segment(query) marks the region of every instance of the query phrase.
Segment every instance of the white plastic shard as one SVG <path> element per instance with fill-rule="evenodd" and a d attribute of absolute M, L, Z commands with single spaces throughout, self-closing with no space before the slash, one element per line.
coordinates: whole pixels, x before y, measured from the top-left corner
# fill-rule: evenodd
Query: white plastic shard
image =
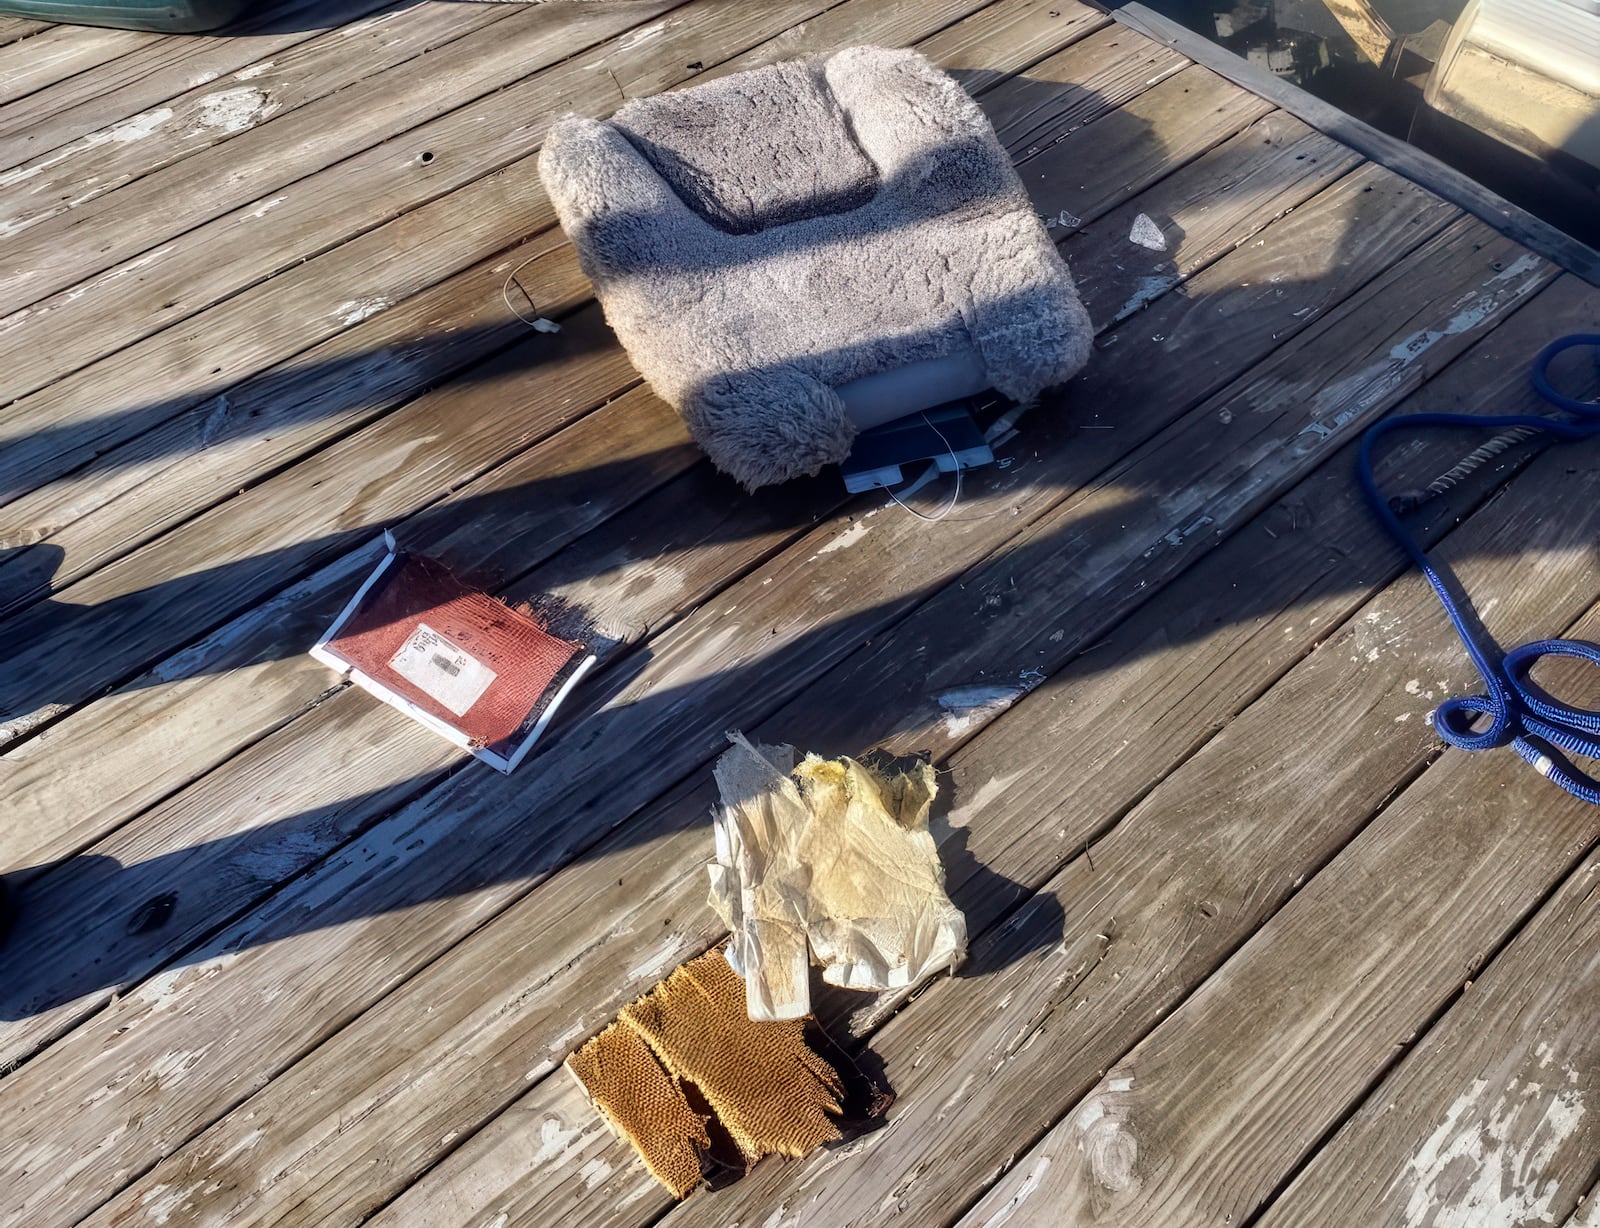
<path fill-rule="evenodd" d="M 963 961 L 966 945 L 965 919 L 947 896 L 936 844 L 928 830 L 928 813 L 938 787 L 930 764 L 888 775 L 848 758 L 825 761 L 812 754 L 796 765 L 792 746 L 755 746 L 738 733 L 714 770 L 722 801 L 715 815 L 716 861 L 710 868 L 712 906 L 733 932 L 727 960 L 745 981 L 748 1014 L 755 1021 L 794 1019 L 810 1013 L 809 962 L 820 963 L 827 983 L 863 990 L 904 988 Z"/>

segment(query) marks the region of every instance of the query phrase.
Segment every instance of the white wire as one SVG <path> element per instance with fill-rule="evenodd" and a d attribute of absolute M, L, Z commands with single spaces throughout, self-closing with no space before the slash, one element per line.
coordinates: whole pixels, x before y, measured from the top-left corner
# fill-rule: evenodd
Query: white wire
<path fill-rule="evenodd" d="M 922 520 L 932 523 L 944 520 L 960 501 L 962 486 L 962 469 L 959 458 L 946 436 L 932 423 L 924 412 L 922 417 L 925 424 L 929 426 L 945 445 L 954 465 L 955 485 L 949 500 L 937 514 L 931 515 L 920 511 L 907 503 L 891 488 L 887 488 L 887 492 L 892 500 L 906 511 Z"/>
<path fill-rule="evenodd" d="M 560 325 L 543 317 L 530 317 L 524 314 L 512 300 L 508 290 L 519 272 L 537 259 L 541 253 L 537 253 L 514 268 L 508 275 L 502 287 L 502 297 L 506 306 L 519 320 L 541 332 L 560 332 Z M 527 296 L 531 305 L 531 296 Z"/>

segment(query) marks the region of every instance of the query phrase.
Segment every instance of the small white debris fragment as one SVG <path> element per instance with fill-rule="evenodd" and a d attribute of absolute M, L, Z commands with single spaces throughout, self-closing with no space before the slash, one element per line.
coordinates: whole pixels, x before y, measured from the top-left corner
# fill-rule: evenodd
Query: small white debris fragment
<path fill-rule="evenodd" d="M 1153 251 L 1167 251 L 1167 241 L 1160 227 L 1146 213 L 1139 213 L 1134 220 L 1128 237 L 1130 242 Z"/>
<path fill-rule="evenodd" d="M 361 299 L 347 301 L 334 308 L 341 324 L 348 326 L 358 323 L 386 309 L 390 304 L 388 300 L 380 295 Z"/>
<path fill-rule="evenodd" d="M 561 326 L 555 322 L 543 317 L 539 317 L 532 321 L 532 327 L 537 331 L 542 333 L 553 334 L 562 332 Z"/>

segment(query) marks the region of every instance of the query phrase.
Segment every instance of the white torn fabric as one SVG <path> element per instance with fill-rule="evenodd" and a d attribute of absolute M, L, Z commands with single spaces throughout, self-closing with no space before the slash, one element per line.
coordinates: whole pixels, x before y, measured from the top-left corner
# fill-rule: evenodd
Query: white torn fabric
<path fill-rule="evenodd" d="M 745 982 L 748 1015 L 757 1022 L 799 1018 L 810 1013 L 809 964 L 814 958 L 828 983 L 860 990 L 902 988 L 963 961 L 966 947 L 966 920 L 946 895 L 937 848 L 928 829 L 928 813 L 937 788 L 931 765 L 888 776 L 849 758 L 828 761 L 811 754 L 796 766 L 793 746 L 754 746 L 739 733 L 729 734 L 732 745 L 714 769 L 722 803 L 715 814 L 716 861 L 710 868 L 712 907 L 734 933 L 726 957 Z"/>

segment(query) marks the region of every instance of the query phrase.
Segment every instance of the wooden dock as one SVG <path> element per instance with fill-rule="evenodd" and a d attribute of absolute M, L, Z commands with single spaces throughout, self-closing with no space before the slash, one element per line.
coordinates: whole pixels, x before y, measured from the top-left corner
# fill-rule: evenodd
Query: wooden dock
<path fill-rule="evenodd" d="M 1509 752 L 1443 752 L 1427 721 L 1438 700 L 1478 685 L 1431 593 L 1369 517 L 1352 478 L 1357 434 L 1384 414 L 1537 412 L 1529 360 L 1553 336 L 1600 329 L 1600 290 L 1484 222 L 1179 53 L 1074 0 L 661 0 L 536 4 L 305 2 L 238 38 L 162 37 L 0 20 L 0 867 L 19 910 L 0 972 L 0 1224 L 49 1225 L 799 1225 L 1426 1227 L 1594 1224 L 1600 1152 L 1600 813 L 1565 796 Z M 551 121 L 749 66 L 859 42 L 918 46 L 979 97 L 1073 268 L 1100 335 L 1086 373 L 1031 414 L 936 524 L 823 477 L 748 496 L 714 473 L 612 339 L 538 181 L 537 152 Z M 711 766 L 729 728 L 827 753 L 929 752 L 949 803 L 936 822 L 952 893 L 974 935 L 969 963 L 914 995 L 828 995 L 821 1013 L 840 1040 L 875 1054 L 899 1097 L 885 1129 L 674 1206 L 585 1102 L 561 1061 L 627 1002 L 721 936 L 706 902 Z M 601 660 L 532 759 L 502 778 L 336 678 L 305 653 L 380 554 L 383 528 L 511 599 L 555 593 L 599 625 Z M 1502 642 L 1600 633 L 1600 448 L 1516 446 L 1433 499 L 1415 519 Z M 1383 475 L 1390 490 L 1423 488 L 1481 440 L 1436 438 L 1397 448 Z"/>

